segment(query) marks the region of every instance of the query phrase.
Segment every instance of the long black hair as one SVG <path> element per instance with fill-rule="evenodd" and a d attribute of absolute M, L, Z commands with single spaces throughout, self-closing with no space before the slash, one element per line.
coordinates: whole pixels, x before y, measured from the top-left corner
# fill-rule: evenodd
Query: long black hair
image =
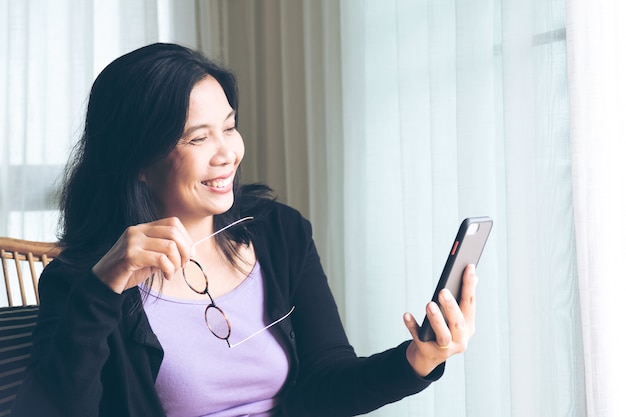
<path fill-rule="evenodd" d="M 186 121 L 191 91 L 198 82 L 209 76 L 217 80 L 223 89 L 230 105 L 234 109 L 237 125 L 238 94 L 236 81 L 232 72 L 210 60 L 197 51 L 175 44 L 155 43 L 130 52 L 111 62 L 99 75 L 94 82 L 90 93 L 83 133 L 66 168 L 60 202 L 61 216 L 59 243 L 63 250 L 61 259 L 76 266 L 92 266 L 115 242 L 127 227 L 160 219 L 153 196 L 141 177 L 142 172 L 152 164 L 170 153 L 182 135 Z M 234 263 L 239 245 L 251 241 L 245 227 L 234 227 L 216 236 L 219 247 L 230 262 Z M 234 185 L 235 204 L 227 213 L 215 216 L 214 225 L 217 229 L 241 217 L 242 191 L 237 173 Z M 259 185 L 247 188 L 247 193 L 269 197 L 270 189 Z"/>

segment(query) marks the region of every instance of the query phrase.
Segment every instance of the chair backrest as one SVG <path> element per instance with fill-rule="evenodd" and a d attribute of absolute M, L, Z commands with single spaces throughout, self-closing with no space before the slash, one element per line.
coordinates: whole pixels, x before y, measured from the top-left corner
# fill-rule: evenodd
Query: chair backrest
<path fill-rule="evenodd" d="M 0 237 L 0 255 L 4 280 L 4 285 L 6 292 L 6 306 L 12 306 L 19 305 L 14 300 L 15 287 L 19 287 L 19 294 L 21 298 L 21 305 L 35 304 L 39 304 L 39 297 L 37 287 L 38 279 L 42 269 L 55 257 L 60 253 L 60 249 L 54 242 L 40 242 L 4 237 Z M 29 294 L 35 296 L 29 298 Z"/>
<path fill-rule="evenodd" d="M 0 417 L 10 415 L 13 402 L 22 384 L 26 368 L 30 360 L 32 342 L 31 337 L 36 324 L 39 306 L 18 306 L 14 307 L 0 307 Z"/>

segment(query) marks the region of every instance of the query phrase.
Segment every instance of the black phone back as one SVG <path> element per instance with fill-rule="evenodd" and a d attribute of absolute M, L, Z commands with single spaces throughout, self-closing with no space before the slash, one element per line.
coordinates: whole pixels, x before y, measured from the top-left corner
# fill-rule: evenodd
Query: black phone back
<path fill-rule="evenodd" d="M 437 286 L 431 299 L 439 305 L 438 298 L 438 294 L 443 288 L 448 288 L 458 302 L 460 298 L 462 283 L 462 279 L 465 268 L 470 264 L 477 266 L 489 235 L 494 221 L 489 217 L 476 217 L 466 218 L 461 224 L 459 228 Z M 427 317 L 425 317 L 422 325 L 418 334 L 420 340 L 425 341 L 435 340 L 435 335 Z"/>

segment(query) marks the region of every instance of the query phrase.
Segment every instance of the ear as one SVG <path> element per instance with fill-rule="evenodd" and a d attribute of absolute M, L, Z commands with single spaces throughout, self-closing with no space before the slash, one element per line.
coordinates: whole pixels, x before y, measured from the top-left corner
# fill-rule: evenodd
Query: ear
<path fill-rule="evenodd" d="M 151 167 L 149 166 L 147 167 L 142 169 L 139 174 L 138 181 L 146 185 L 149 185 L 149 179 L 151 176 Z"/>

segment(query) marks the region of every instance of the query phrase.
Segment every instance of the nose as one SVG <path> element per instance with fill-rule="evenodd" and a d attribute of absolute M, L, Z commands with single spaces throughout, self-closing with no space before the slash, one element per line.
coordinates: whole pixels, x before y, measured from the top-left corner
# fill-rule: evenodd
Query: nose
<path fill-rule="evenodd" d="M 220 137 L 215 153 L 211 159 L 211 165 L 221 166 L 230 165 L 235 163 L 237 159 L 237 154 L 235 150 L 224 137 Z"/>

